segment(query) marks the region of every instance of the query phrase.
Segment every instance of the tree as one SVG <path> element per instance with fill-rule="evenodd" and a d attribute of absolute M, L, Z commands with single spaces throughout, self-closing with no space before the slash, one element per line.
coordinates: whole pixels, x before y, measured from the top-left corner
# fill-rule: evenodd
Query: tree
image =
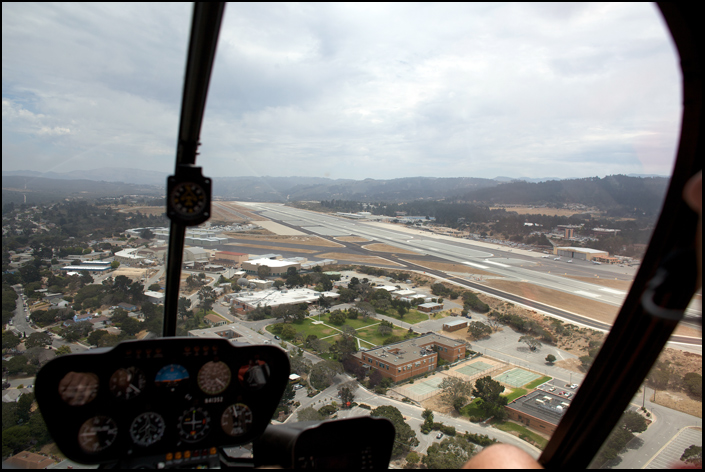
<path fill-rule="evenodd" d="M 627 411 L 622 417 L 620 423 L 623 428 L 633 433 L 640 433 L 646 430 L 648 426 L 645 418 L 638 413 L 634 411 Z"/>
<path fill-rule="evenodd" d="M 461 396 L 456 398 L 453 402 L 453 407 L 456 411 L 460 412 L 460 411 L 467 403 L 468 399 L 464 396 Z"/>
<path fill-rule="evenodd" d="M 343 367 L 345 371 L 355 376 L 358 381 L 362 381 L 366 377 L 366 372 L 364 368 L 360 365 L 354 357 L 350 356 L 342 361 Z"/>
<path fill-rule="evenodd" d="M 392 334 L 393 330 L 393 328 L 389 326 L 381 324 L 380 324 L 377 329 L 380 335 L 385 336 L 385 337 Z"/>
<path fill-rule="evenodd" d="M 216 298 L 216 294 L 214 290 L 211 286 L 203 286 L 198 292 L 198 297 L 201 303 L 202 308 L 206 312 L 211 309 Z"/>
<path fill-rule="evenodd" d="M 9 331 L 4 331 L 2 334 L 2 349 L 11 349 L 16 347 L 21 342 L 19 338 Z"/>
<path fill-rule="evenodd" d="M 154 283 L 150 285 L 148 289 L 151 291 L 158 291 L 162 288 L 161 287 L 158 283 Z"/>
<path fill-rule="evenodd" d="M 112 269 L 116 269 L 120 266 L 120 262 L 116 260 L 115 260 L 110 263 Z"/>
<path fill-rule="evenodd" d="M 57 357 L 60 356 L 70 354 L 72 353 L 71 348 L 69 345 L 62 345 L 56 349 L 55 353 Z"/>
<path fill-rule="evenodd" d="M 702 446 L 691 445 L 686 449 L 684 451 L 681 457 L 680 456 L 680 461 L 684 462 L 687 464 L 702 464 Z"/>
<path fill-rule="evenodd" d="M 344 385 L 339 391 L 341 402 L 344 408 L 350 408 L 350 404 L 354 401 L 354 394 L 350 387 Z"/>
<path fill-rule="evenodd" d="M 332 324 L 339 325 L 343 325 L 345 322 L 346 317 L 344 313 L 343 312 L 339 310 L 335 310 L 335 311 L 331 313 L 329 319 Z"/>
<path fill-rule="evenodd" d="M 312 362 L 301 355 L 290 355 L 290 371 L 299 375 L 304 375 L 309 373 L 312 367 Z"/>
<path fill-rule="evenodd" d="M 297 416 L 298 421 L 302 422 L 307 421 L 320 421 L 324 419 L 323 415 L 322 415 L 316 410 L 312 407 L 307 407 L 298 411 Z"/>
<path fill-rule="evenodd" d="M 687 373 L 683 378 L 686 389 L 690 394 L 694 396 L 698 399 L 702 399 L 702 375 L 695 373 Z"/>
<path fill-rule="evenodd" d="M 371 317 L 376 317 L 376 312 L 374 306 L 368 302 L 360 301 L 355 304 L 355 305 L 359 312 L 363 315 L 363 320 Z"/>
<path fill-rule="evenodd" d="M 434 442 L 428 449 L 426 455 L 422 460 L 423 464 L 429 469 L 459 469 L 475 454 L 475 447 L 468 439 L 463 436 L 446 437 L 440 444 Z"/>
<path fill-rule="evenodd" d="M 487 324 L 477 321 L 469 323 L 467 332 L 475 339 L 479 339 L 489 337 L 493 330 Z"/>
<path fill-rule="evenodd" d="M 26 339 L 25 344 L 26 349 L 31 349 L 37 347 L 43 348 L 52 344 L 53 340 L 49 334 L 45 332 L 37 332 L 33 333 Z"/>
<path fill-rule="evenodd" d="M 87 338 L 87 342 L 91 345 L 99 346 L 99 342 L 102 337 L 107 335 L 109 334 L 107 331 L 103 330 L 95 330 L 89 334 Z"/>
<path fill-rule="evenodd" d="M 342 372 L 342 366 L 340 363 L 332 361 L 321 361 L 314 365 L 311 370 L 309 377 L 310 385 L 319 390 L 323 390 L 333 384 L 335 375 Z"/>
<path fill-rule="evenodd" d="M 410 451 L 407 455 L 405 459 L 407 463 L 412 464 L 416 464 L 420 461 L 420 456 L 414 451 Z"/>
<path fill-rule="evenodd" d="M 549 364 L 553 364 L 556 360 L 556 357 L 552 354 L 548 354 L 546 358 L 545 359 Z"/>
<path fill-rule="evenodd" d="M 189 315 L 189 309 L 192 303 L 190 299 L 185 297 L 179 297 L 177 304 L 177 312 L 184 322 Z"/>
<path fill-rule="evenodd" d="M 472 386 L 471 382 L 464 381 L 456 377 L 447 377 L 438 385 L 441 391 L 440 396 L 441 400 L 448 405 L 453 405 L 457 398 L 462 398 L 467 399 L 472 392 Z"/>
<path fill-rule="evenodd" d="M 286 324 L 282 330 L 281 335 L 284 339 L 290 340 L 293 339 L 296 334 L 296 329 L 293 325 L 289 324 Z"/>
<path fill-rule="evenodd" d="M 374 409 L 371 413 L 371 417 L 384 417 L 390 420 L 393 424 L 396 431 L 394 444 L 392 452 L 392 456 L 398 456 L 409 451 L 411 447 L 416 447 L 420 441 L 416 438 L 416 434 L 410 426 L 404 421 L 404 417 L 396 407 L 385 405 Z"/>
<path fill-rule="evenodd" d="M 257 273 L 259 278 L 261 279 L 265 279 L 270 276 L 272 270 L 268 267 L 263 265 L 259 265 L 257 269 Z"/>
<path fill-rule="evenodd" d="M 524 335 L 519 338 L 518 342 L 525 342 L 531 351 L 535 351 L 536 350 L 542 346 L 541 342 L 532 336 L 528 335 Z"/>

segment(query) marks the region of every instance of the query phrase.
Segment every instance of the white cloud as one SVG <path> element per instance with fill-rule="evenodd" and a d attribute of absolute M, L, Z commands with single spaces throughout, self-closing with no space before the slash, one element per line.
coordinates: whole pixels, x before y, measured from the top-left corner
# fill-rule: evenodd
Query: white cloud
<path fill-rule="evenodd" d="M 416 175 L 441 176 L 577 176 L 626 172 L 670 173 L 680 119 L 680 79 L 672 46 L 653 6 L 639 4 L 439 4 L 234 4 L 227 5 L 202 133 L 201 165 L 207 175 L 325 175 L 337 178 L 388 178 Z M 3 168 L 14 169 L 38 167 L 50 157 L 65 169 L 122 165 L 155 170 L 172 170 L 191 11 L 185 5 L 123 4 L 54 4 L 29 7 L 3 3 Z M 31 140 L 36 161 L 17 150 Z"/>

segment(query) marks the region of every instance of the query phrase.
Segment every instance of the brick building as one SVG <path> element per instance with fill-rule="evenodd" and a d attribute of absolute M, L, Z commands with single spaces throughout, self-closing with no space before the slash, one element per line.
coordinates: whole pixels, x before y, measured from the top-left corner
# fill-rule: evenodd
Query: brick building
<path fill-rule="evenodd" d="M 451 319 L 450 321 L 444 322 L 442 330 L 450 332 L 462 329 L 467 328 L 468 324 L 467 320 L 461 319 Z"/>
<path fill-rule="evenodd" d="M 432 333 L 428 333 L 417 338 L 388 345 L 367 351 L 359 352 L 354 355 L 361 366 L 366 369 L 376 369 L 385 377 L 390 378 L 393 382 L 397 382 L 433 371 L 437 368 L 439 358 L 451 363 L 465 358 L 466 345 L 462 342 Z"/>
<path fill-rule="evenodd" d="M 509 403 L 505 408 L 508 413 L 509 419 L 523 424 L 532 429 L 541 433 L 549 434 L 553 434 L 561 418 L 570 405 L 570 401 L 564 397 L 540 390 L 536 390 Z"/>
<path fill-rule="evenodd" d="M 240 264 L 248 260 L 248 254 L 236 252 L 226 251 L 217 251 L 214 256 L 214 262 L 217 262 L 231 266 L 235 266 Z"/>

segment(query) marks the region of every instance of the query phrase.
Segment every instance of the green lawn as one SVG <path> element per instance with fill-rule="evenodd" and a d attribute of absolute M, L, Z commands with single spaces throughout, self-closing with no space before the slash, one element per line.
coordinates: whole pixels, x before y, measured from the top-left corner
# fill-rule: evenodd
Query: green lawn
<path fill-rule="evenodd" d="M 479 407 L 480 398 L 477 398 L 461 409 L 460 413 L 465 416 L 472 417 L 484 417 L 485 413 L 483 409 Z"/>
<path fill-rule="evenodd" d="M 514 388 L 512 393 L 508 395 L 501 395 L 506 397 L 509 403 L 518 398 L 526 394 L 528 390 L 521 388 Z"/>
<path fill-rule="evenodd" d="M 326 314 L 320 316 L 320 321 L 324 322 L 339 329 L 346 325 L 350 326 L 356 330 L 367 326 L 379 324 L 380 320 L 375 319 L 371 318 L 364 321 L 361 316 L 356 319 L 346 319 L 344 325 L 337 325 L 330 322 L 330 314 Z M 310 319 L 318 321 L 319 317 L 318 315 L 311 317 Z"/>
<path fill-rule="evenodd" d="M 546 382 L 552 379 L 553 378 L 548 376 L 544 376 L 542 377 L 522 386 L 527 389 L 533 389 Z"/>
<path fill-rule="evenodd" d="M 519 424 L 508 421 L 506 422 L 495 422 L 493 426 L 503 431 L 510 432 L 514 431 L 519 433 L 519 437 L 524 440 L 529 439 L 538 445 L 539 448 L 543 450 L 548 443 L 547 439 Z"/>
<path fill-rule="evenodd" d="M 340 332 L 332 328 L 327 327 L 321 324 L 315 325 L 313 324 L 312 319 L 307 319 L 300 323 L 292 323 L 297 332 L 303 332 L 306 337 L 311 334 L 315 335 L 319 338 L 323 338 L 327 336 L 333 335 Z M 265 329 L 271 334 L 273 325 L 268 325 Z"/>
<path fill-rule="evenodd" d="M 417 310 L 413 309 L 408 312 L 401 318 L 399 316 L 396 310 L 391 309 L 384 311 L 379 311 L 379 313 L 396 319 L 401 321 L 405 323 L 414 324 L 418 323 L 422 321 L 426 321 L 429 319 L 428 315 Z"/>
<path fill-rule="evenodd" d="M 398 336 L 402 338 L 408 333 L 408 330 L 401 328 L 394 328 L 391 335 L 384 336 L 380 335 L 377 330 L 377 326 L 374 326 L 363 329 L 357 330 L 358 336 L 376 345 L 383 345 L 386 338 L 392 335 Z"/>

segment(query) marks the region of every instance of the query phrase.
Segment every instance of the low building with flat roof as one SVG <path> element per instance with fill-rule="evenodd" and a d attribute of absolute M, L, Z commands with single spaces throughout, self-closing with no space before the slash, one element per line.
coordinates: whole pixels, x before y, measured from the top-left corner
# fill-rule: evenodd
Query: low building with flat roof
<path fill-rule="evenodd" d="M 564 397 L 540 390 L 535 391 L 516 399 L 504 407 L 510 419 L 523 424 L 536 431 L 550 435 L 554 432 L 563 415 L 570 405 L 570 400 Z"/>
<path fill-rule="evenodd" d="M 427 303 L 424 303 L 417 306 L 418 310 L 426 313 L 430 313 L 436 311 L 442 310 L 443 308 L 443 304 L 442 304 L 431 302 Z"/>
<path fill-rule="evenodd" d="M 355 353 L 354 357 L 362 367 L 369 370 L 373 369 L 377 370 L 385 377 L 390 378 L 394 383 L 423 374 L 434 371 L 438 364 L 438 357 L 452 363 L 465 358 L 466 344 L 460 341 L 432 333 L 428 333 L 417 338 L 399 342 L 366 351 Z"/>
<path fill-rule="evenodd" d="M 274 306 L 304 303 L 308 304 L 317 302 L 323 296 L 327 298 L 339 298 L 339 294 L 335 292 L 318 292 L 310 289 L 300 288 L 301 289 L 281 290 L 265 290 L 258 292 L 250 292 L 242 291 L 232 297 L 233 302 L 248 310 L 259 307 Z"/>
<path fill-rule="evenodd" d="M 442 329 L 450 332 L 465 328 L 468 326 L 468 321 L 463 319 L 453 319 L 446 321 L 444 321 Z"/>
<path fill-rule="evenodd" d="M 609 256 L 609 252 L 595 249 L 579 247 L 554 247 L 554 254 L 561 256 L 568 257 L 572 259 L 581 260 L 591 260 L 597 257 L 605 257 Z"/>

